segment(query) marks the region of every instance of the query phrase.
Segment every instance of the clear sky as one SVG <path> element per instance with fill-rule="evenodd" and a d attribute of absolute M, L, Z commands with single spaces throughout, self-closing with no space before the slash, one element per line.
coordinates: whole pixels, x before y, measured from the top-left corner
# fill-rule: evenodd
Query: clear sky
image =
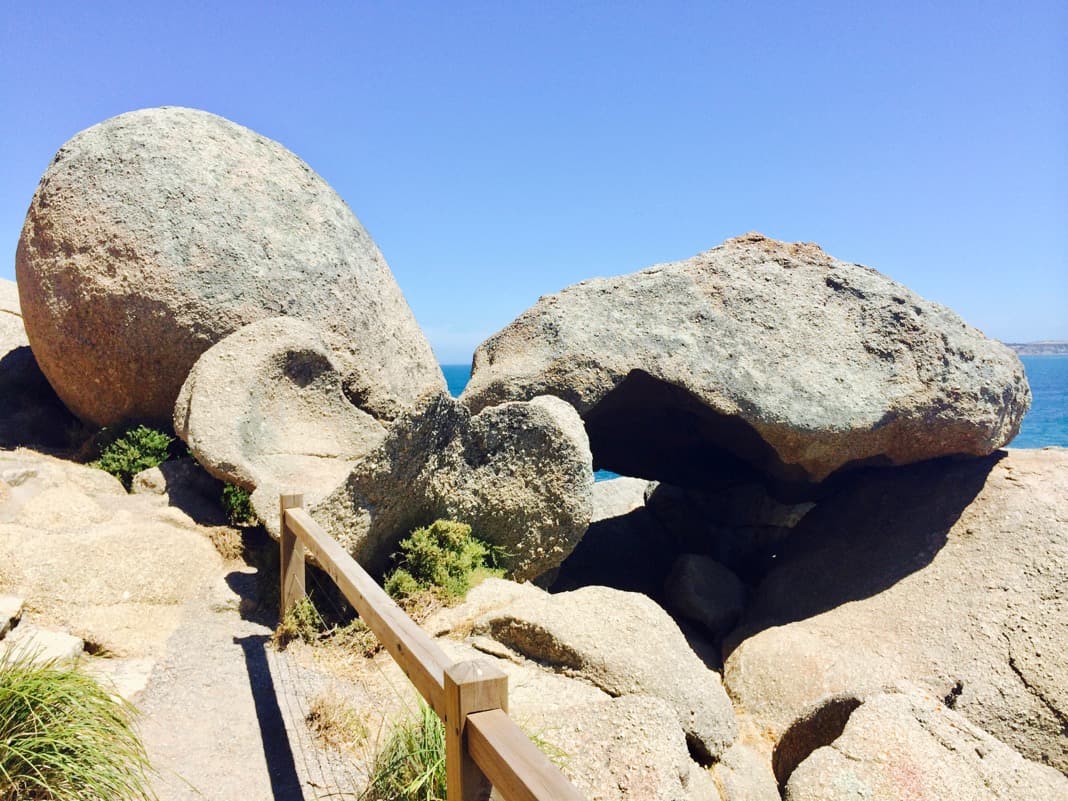
<path fill-rule="evenodd" d="M 5 3 L 0 23 L 0 277 L 13 278 L 17 236 L 37 181 L 58 147 L 76 132 L 118 113 L 149 106 L 186 105 L 220 114 L 279 141 L 308 162 L 342 195 L 376 240 L 442 362 L 466 362 L 475 345 L 546 294 L 588 277 L 624 273 L 692 255 L 752 229 L 780 239 L 818 242 L 833 256 L 870 265 L 956 311 L 990 335 L 1005 340 L 1068 339 L 1068 2 L 1046 2 L 581 2 L 114 3 L 80 2 Z"/>

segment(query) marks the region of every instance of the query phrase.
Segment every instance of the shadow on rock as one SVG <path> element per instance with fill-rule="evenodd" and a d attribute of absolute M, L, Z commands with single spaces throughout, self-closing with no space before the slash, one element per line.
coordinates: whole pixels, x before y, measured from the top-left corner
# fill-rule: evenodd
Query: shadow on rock
<path fill-rule="evenodd" d="M 0 358 L 0 448 L 26 447 L 51 452 L 69 450 L 84 430 L 79 420 L 69 412 L 54 391 L 41 371 L 29 347 L 21 346 L 10 350 Z"/>
<path fill-rule="evenodd" d="M 724 643 L 724 660 L 745 639 L 765 629 L 806 619 L 851 602 L 875 596 L 929 564 L 947 542 L 948 532 L 980 492 L 993 468 L 1006 454 L 1000 451 L 987 457 L 967 460 L 934 460 L 903 468 L 862 471 L 830 498 L 819 504 L 801 521 L 776 558 L 776 564 L 758 587 L 755 598 L 740 624 Z"/>

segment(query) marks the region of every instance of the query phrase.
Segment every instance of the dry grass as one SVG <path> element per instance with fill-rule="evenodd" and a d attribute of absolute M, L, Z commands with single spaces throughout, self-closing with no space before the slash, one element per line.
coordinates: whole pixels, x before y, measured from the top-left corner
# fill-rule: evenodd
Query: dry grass
<path fill-rule="evenodd" d="M 367 740 L 369 731 L 364 715 L 349 701 L 333 690 L 328 690 L 315 697 L 311 703 L 306 723 L 320 741 L 330 747 L 340 751 L 356 752 Z"/>
<path fill-rule="evenodd" d="M 208 529 L 208 536 L 213 545 L 222 558 L 228 561 L 234 561 L 243 559 L 245 550 L 244 536 L 241 530 L 228 526 L 216 526 Z"/>

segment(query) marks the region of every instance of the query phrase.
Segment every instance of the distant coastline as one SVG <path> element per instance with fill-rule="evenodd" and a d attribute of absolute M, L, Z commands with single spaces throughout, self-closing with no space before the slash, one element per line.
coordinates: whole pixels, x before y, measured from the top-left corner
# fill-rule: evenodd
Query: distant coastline
<path fill-rule="evenodd" d="M 1044 341 L 1025 343 L 1003 343 L 1020 355 L 1034 356 L 1053 355 L 1068 355 L 1068 340 L 1054 340 L 1052 341 Z"/>

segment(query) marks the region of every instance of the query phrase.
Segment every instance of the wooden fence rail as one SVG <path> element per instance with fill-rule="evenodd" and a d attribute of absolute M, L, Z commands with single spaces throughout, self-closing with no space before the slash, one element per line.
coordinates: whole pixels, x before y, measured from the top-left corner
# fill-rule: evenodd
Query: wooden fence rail
<path fill-rule="evenodd" d="M 432 639 L 393 601 L 370 575 L 306 513 L 300 494 L 285 494 L 280 501 L 281 604 L 283 614 L 305 595 L 305 549 L 314 555 L 319 565 L 331 578 L 444 724 L 446 736 L 447 801 L 473 801 L 487 798 L 492 784 L 506 801 L 584 801 L 584 797 L 538 749 L 507 714 L 507 677 L 494 663 L 483 660 L 452 662 Z"/>

